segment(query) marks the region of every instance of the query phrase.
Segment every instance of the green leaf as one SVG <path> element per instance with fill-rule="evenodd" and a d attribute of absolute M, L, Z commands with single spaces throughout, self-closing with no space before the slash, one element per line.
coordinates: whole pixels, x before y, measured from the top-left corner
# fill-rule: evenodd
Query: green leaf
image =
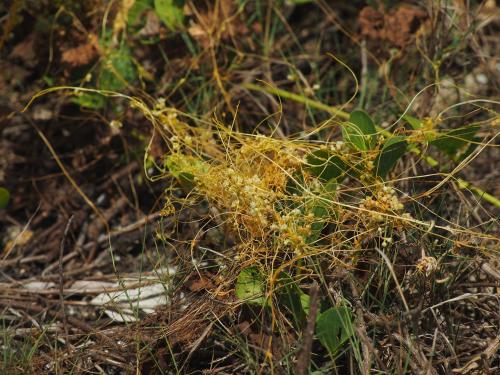
<path fill-rule="evenodd" d="M 317 150 L 306 156 L 308 165 L 306 167 L 310 173 L 322 180 L 327 181 L 339 177 L 346 172 L 347 166 L 338 156 L 330 154 L 327 150 Z"/>
<path fill-rule="evenodd" d="M 412 128 L 412 129 L 417 130 L 422 128 L 423 126 L 423 124 L 421 120 L 417 118 L 413 117 L 409 115 L 404 115 L 403 118 Z"/>
<path fill-rule="evenodd" d="M 153 5 L 153 0 L 135 0 L 135 1 L 131 8 L 129 9 L 128 14 L 128 24 L 131 25 L 135 25 L 135 23 L 139 20 L 146 10 L 152 9 Z"/>
<path fill-rule="evenodd" d="M 476 132 L 480 129 L 480 125 L 474 125 L 452 130 L 440 136 L 436 139 L 428 143 L 434 146 L 443 151 L 449 155 L 453 155 L 461 148 L 472 141 Z"/>
<path fill-rule="evenodd" d="M 338 184 L 336 179 L 334 178 L 333 178 L 329 180 L 323 185 L 325 192 L 331 195 L 331 194 L 336 192 Z"/>
<path fill-rule="evenodd" d="M 408 144 L 404 137 L 400 136 L 396 136 L 386 140 L 381 150 L 377 156 L 374 163 L 375 172 L 376 176 L 385 177 L 388 173 L 407 150 Z"/>
<path fill-rule="evenodd" d="M 180 28 L 183 24 L 184 18 L 184 14 L 183 9 L 185 2 L 184 0 L 155 0 L 154 3 L 155 11 L 159 18 L 170 30 L 174 30 Z"/>
<path fill-rule="evenodd" d="M 119 50 L 110 52 L 106 59 L 102 63 L 98 82 L 99 88 L 103 90 L 118 91 L 122 90 L 125 88 L 136 79 L 136 71 L 130 51 L 127 47 L 122 46 Z"/>
<path fill-rule="evenodd" d="M 477 137 L 473 137 L 470 144 L 469 145 L 462 154 L 460 154 L 456 161 L 460 162 L 464 160 L 470 155 L 474 152 L 474 151 L 479 145 L 481 141 L 481 138 Z"/>
<path fill-rule="evenodd" d="M 335 192 L 337 188 L 337 184 L 334 177 L 322 185 L 322 190 L 319 195 L 319 199 L 309 199 L 306 203 L 306 210 L 314 215 L 314 220 L 310 226 L 311 232 L 306 239 L 306 243 L 311 244 L 317 241 L 321 236 L 323 230 L 327 224 L 329 217 L 336 217 L 336 212 L 327 201 L 335 199 Z"/>
<path fill-rule="evenodd" d="M 187 192 L 191 191 L 195 186 L 195 178 L 204 175 L 207 171 L 207 165 L 201 160 L 191 156 L 178 153 L 169 155 L 165 159 L 165 165 L 173 176 L 178 179 L 179 182 L 183 189 Z"/>
<path fill-rule="evenodd" d="M 0 209 L 4 209 L 8 205 L 10 198 L 10 194 L 8 190 L 2 187 L 0 187 Z"/>
<path fill-rule="evenodd" d="M 300 289 L 295 281 L 286 272 L 281 272 L 278 281 L 278 285 L 280 288 L 278 291 L 279 300 L 280 304 L 288 309 L 292 314 L 293 319 L 294 323 L 297 328 L 302 327 L 306 322 L 306 312 L 303 306 L 304 301 L 303 300 L 305 293 Z"/>
<path fill-rule="evenodd" d="M 76 96 L 71 98 L 71 102 L 75 103 L 81 107 L 96 110 L 100 109 L 104 107 L 106 103 L 106 98 L 102 95 L 92 92 L 83 92 L 85 93 L 80 93 Z"/>
<path fill-rule="evenodd" d="M 377 142 L 376 129 L 372 119 L 366 112 L 359 110 L 355 110 L 350 115 L 349 122 L 344 123 L 342 127 L 342 132 L 344 140 L 350 143 L 361 151 L 364 151 L 375 148 Z"/>
<path fill-rule="evenodd" d="M 310 296 L 307 294 L 301 291 L 300 298 L 300 300 L 302 308 L 307 316 L 309 315 L 310 311 Z"/>
<path fill-rule="evenodd" d="M 319 315 L 316 324 L 316 335 L 321 343 L 329 352 L 332 357 L 334 357 L 342 346 L 350 337 L 354 335 L 354 331 L 350 309 L 344 306 L 336 307 L 330 308 Z"/>
<path fill-rule="evenodd" d="M 300 172 L 296 172 L 291 176 L 294 178 L 289 178 L 286 185 L 285 189 L 288 194 L 291 195 L 295 195 L 299 196 L 303 194 L 305 181 L 303 174 Z"/>
<path fill-rule="evenodd" d="M 311 211 L 309 211 L 313 213 L 315 219 L 312 223 L 310 228 L 312 233 L 307 237 L 306 241 L 308 244 L 316 242 L 320 237 L 322 231 L 326 224 L 325 220 L 329 215 L 329 211 L 322 202 L 320 202 L 312 207 Z"/>
<path fill-rule="evenodd" d="M 265 290 L 265 283 L 262 276 L 257 267 L 249 267 L 242 270 L 237 279 L 236 284 L 236 294 L 237 298 L 247 303 L 253 304 L 257 304 L 262 306 L 266 305 Z"/>

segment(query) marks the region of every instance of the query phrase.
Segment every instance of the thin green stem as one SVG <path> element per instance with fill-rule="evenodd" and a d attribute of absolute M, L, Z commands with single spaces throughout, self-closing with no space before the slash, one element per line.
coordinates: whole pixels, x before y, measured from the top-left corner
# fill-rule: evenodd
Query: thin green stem
<path fill-rule="evenodd" d="M 496 207 L 500 207 L 500 200 L 492 195 L 486 192 L 479 188 L 474 186 L 470 183 L 460 178 L 457 179 L 458 187 L 461 189 L 468 189 L 478 196 L 480 198 L 496 206 Z"/>
<path fill-rule="evenodd" d="M 254 84 L 250 83 L 246 83 L 242 86 L 253 91 L 258 91 L 276 95 L 283 98 L 292 100 L 303 104 L 316 109 L 322 110 L 336 116 L 340 117 L 344 119 L 349 119 L 349 114 L 342 110 L 332 106 L 327 105 L 312 99 L 307 98 L 301 95 L 297 94 L 284 90 L 269 86 L 261 86 Z"/>

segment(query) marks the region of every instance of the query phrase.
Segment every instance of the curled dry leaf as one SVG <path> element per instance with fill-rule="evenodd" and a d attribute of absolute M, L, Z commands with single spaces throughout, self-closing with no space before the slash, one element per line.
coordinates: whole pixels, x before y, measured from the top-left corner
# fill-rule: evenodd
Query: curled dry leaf
<path fill-rule="evenodd" d="M 11 239 L 7 242 L 3 250 L 4 255 L 8 254 L 17 246 L 24 246 L 30 241 L 33 236 L 33 232 L 26 228 L 15 227 L 11 228 L 10 235 Z"/>
<path fill-rule="evenodd" d="M 25 63 L 28 67 L 32 67 L 36 64 L 37 60 L 37 55 L 35 51 L 36 34 L 32 33 L 26 37 L 23 41 L 17 44 L 9 55 L 10 58 L 15 59 L 19 59 Z"/>
<path fill-rule="evenodd" d="M 97 46 L 97 38 L 94 34 L 89 36 L 89 41 L 86 43 L 73 48 L 70 48 L 64 51 L 61 58 L 62 62 L 66 63 L 74 67 L 85 65 L 89 63 L 96 57 L 98 53 Z"/>
<path fill-rule="evenodd" d="M 209 279 L 205 277 L 202 276 L 201 278 L 195 280 L 190 283 L 189 288 L 192 292 L 198 292 L 204 289 L 210 289 L 214 287 L 214 286 L 213 282 Z"/>
<path fill-rule="evenodd" d="M 152 11 L 148 11 L 146 14 L 146 21 L 144 27 L 141 28 L 138 33 L 139 36 L 146 37 L 154 36 L 159 34 L 161 29 L 161 23 L 159 18 L 156 13 Z"/>

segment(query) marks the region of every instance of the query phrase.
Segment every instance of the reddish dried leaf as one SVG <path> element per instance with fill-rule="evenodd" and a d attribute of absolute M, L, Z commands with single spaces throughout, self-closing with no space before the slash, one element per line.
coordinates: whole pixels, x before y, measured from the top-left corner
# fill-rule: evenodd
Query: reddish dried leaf
<path fill-rule="evenodd" d="M 35 34 L 31 34 L 22 41 L 23 42 L 18 43 L 13 49 L 8 57 L 15 59 L 20 59 L 29 66 L 33 66 L 36 62 L 35 43 Z"/>
<path fill-rule="evenodd" d="M 61 58 L 62 62 L 66 63 L 74 67 L 85 65 L 89 63 L 97 56 L 97 52 L 95 40 L 94 41 L 95 37 L 91 37 L 89 42 L 85 43 L 73 48 L 70 48 L 64 51 Z"/>
<path fill-rule="evenodd" d="M 193 292 L 197 292 L 206 289 L 211 289 L 215 286 L 214 285 L 210 279 L 203 277 L 200 278 L 190 283 L 189 289 Z"/>
<path fill-rule="evenodd" d="M 358 18 L 360 25 L 362 35 L 372 39 L 385 40 L 399 47 L 403 47 L 408 44 L 412 40 L 415 33 L 422 22 L 427 16 L 425 12 L 417 8 L 406 5 L 401 5 L 396 11 L 389 13 L 384 13 L 368 6 L 362 9 Z"/>

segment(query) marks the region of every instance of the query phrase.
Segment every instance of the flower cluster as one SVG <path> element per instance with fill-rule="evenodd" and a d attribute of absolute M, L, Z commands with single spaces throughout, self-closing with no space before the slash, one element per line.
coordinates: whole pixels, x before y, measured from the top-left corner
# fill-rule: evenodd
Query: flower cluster
<path fill-rule="evenodd" d="M 404 206 L 399 200 L 394 189 L 388 186 L 384 186 L 381 190 L 376 191 L 374 195 L 364 198 L 359 206 L 362 209 L 370 210 L 369 214 L 374 220 L 379 221 L 383 221 L 383 213 L 395 214 L 399 213 L 403 210 Z"/>
<path fill-rule="evenodd" d="M 291 246 L 297 254 L 297 252 L 304 248 L 307 236 L 311 234 L 310 222 L 313 220 L 314 216 L 312 213 L 304 214 L 300 209 L 294 208 L 288 212 L 277 216 L 276 218 L 276 222 L 271 225 L 270 229 L 274 231 L 277 239 L 281 240 L 281 245 L 286 246 Z"/>
<path fill-rule="evenodd" d="M 334 141 L 336 142 L 331 142 L 329 146 L 331 151 L 344 155 L 349 153 L 350 151 L 348 144 L 343 141 Z"/>
<path fill-rule="evenodd" d="M 438 262 L 435 257 L 429 256 L 423 256 L 419 261 L 416 266 L 417 271 L 428 276 L 438 269 Z"/>
<path fill-rule="evenodd" d="M 279 196 L 279 191 L 270 187 L 257 172 L 259 170 L 253 170 L 254 174 L 249 174 L 242 171 L 235 166 L 230 167 L 224 165 L 210 166 L 208 172 L 195 178 L 196 185 L 200 193 L 210 201 L 212 202 L 228 215 L 229 222 L 235 230 L 239 231 L 244 230 L 254 238 L 262 238 L 269 230 L 269 225 L 274 216 L 274 204 Z"/>

